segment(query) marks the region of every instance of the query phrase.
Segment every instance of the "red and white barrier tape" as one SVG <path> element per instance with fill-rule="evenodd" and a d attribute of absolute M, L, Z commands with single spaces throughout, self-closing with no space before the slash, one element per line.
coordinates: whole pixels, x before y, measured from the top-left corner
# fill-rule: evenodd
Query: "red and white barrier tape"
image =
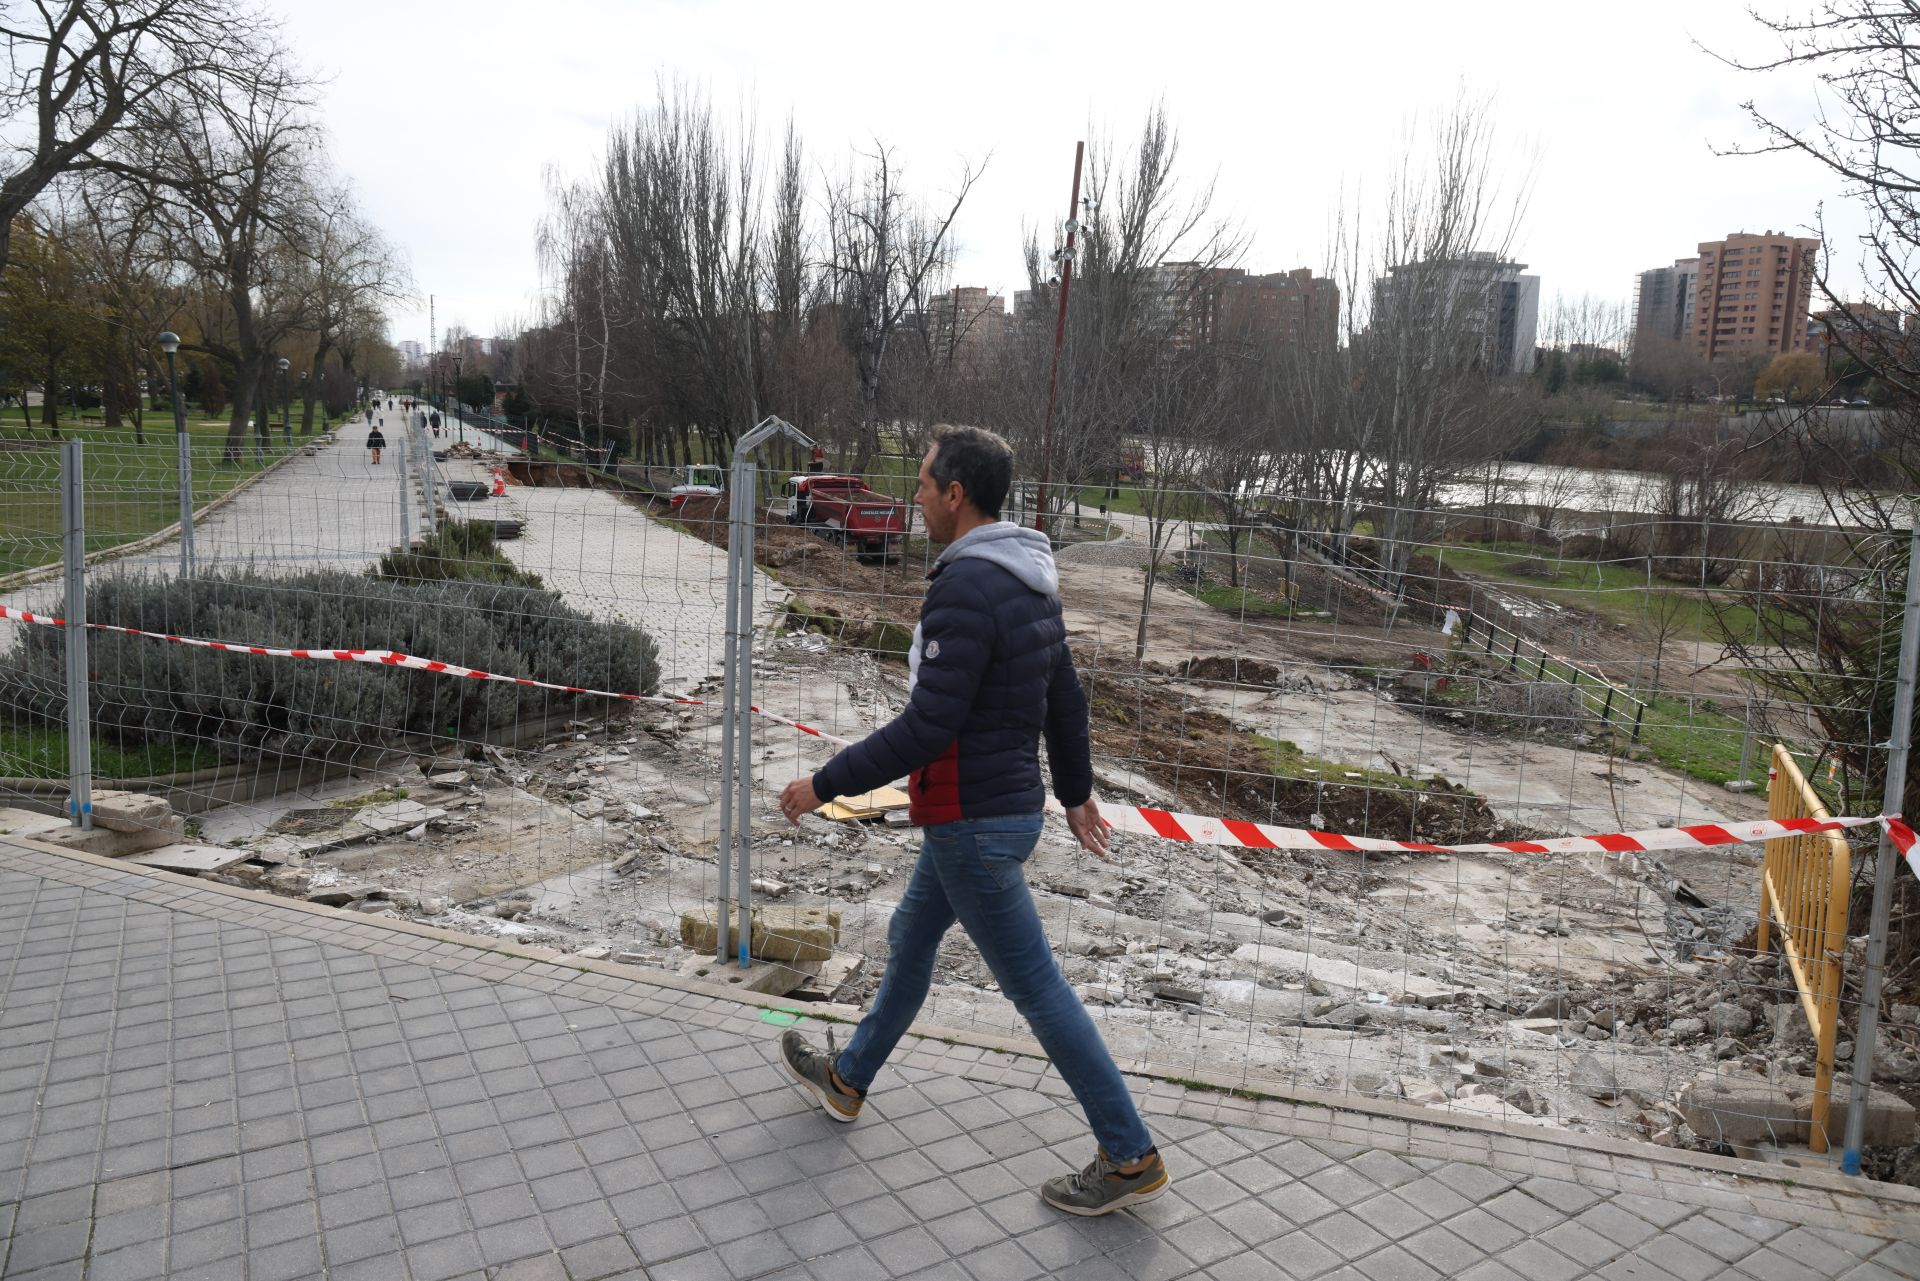
<path fill-rule="evenodd" d="M 1190 815 L 1160 809 L 1102 803 L 1101 813 L 1115 830 L 1176 841 L 1237 848 L 1322 850 L 1354 852 L 1478 854 L 1629 853 L 1702 848 L 1837 831 L 1884 822 L 1892 842 L 1920 877 L 1920 839 L 1899 816 L 1769 820 L 1732 824 L 1708 824 L 1542 840 L 1443 845 L 1341 835 L 1313 830 Z M 223 642 L 99 623 L 87 623 L 90 629 L 239 654 L 310 660 L 359 662 L 633 702 L 712 707 L 715 702 L 678 695 L 641 695 L 513 677 L 385 649 L 293 649 Z M 843 747 L 849 740 L 754 705 L 753 714 Z M 65 627 L 65 620 L 0 604 L 0 617 L 34 625 Z"/>

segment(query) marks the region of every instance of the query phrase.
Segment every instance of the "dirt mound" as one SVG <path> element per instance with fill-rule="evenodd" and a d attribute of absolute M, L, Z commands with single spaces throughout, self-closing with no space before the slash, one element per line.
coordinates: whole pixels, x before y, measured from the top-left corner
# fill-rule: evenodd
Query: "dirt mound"
<path fill-rule="evenodd" d="M 1251 658 L 1211 655 L 1193 657 L 1176 669 L 1174 674 L 1190 679 L 1247 686 L 1277 687 L 1281 681 L 1281 673 L 1277 665 Z"/>
<path fill-rule="evenodd" d="M 1503 827 L 1480 796 L 1437 778 L 1389 788 L 1375 783 L 1287 778 L 1272 774 L 1269 754 L 1260 742 L 1214 712 L 1182 704 L 1177 692 L 1146 678 L 1093 672 L 1083 663 L 1082 676 L 1090 702 L 1093 741 L 1097 752 L 1125 759 L 1173 791 L 1187 812 L 1289 826 L 1310 826 L 1352 835 L 1443 844 L 1493 840 Z"/>
<path fill-rule="evenodd" d="M 801 599 L 798 621 L 850 644 L 893 654 L 892 634 L 875 637 L 886 625 L 905 623 L 909 631 L 917 619 L 926 588 L 924 563 L 909 559 L 883 564 L 869 564 L 811 532 L 764 516 L 755 527 L 754 559 Z M 669 513 L 665 505 L 628 494 L 629 500 L 680 523 L 689 533 L 717 547 L 729 546 L 730 529 L 728 496 L 694 496 Z"/>

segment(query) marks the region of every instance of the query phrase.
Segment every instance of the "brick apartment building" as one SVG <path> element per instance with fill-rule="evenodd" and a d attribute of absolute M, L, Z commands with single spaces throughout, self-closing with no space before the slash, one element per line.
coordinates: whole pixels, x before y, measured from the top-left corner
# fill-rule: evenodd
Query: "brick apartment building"
<path fill-rule="evenodd" d="M 1219 337 L 1260 344 L 1285 345 L 1305 342 L 1331 344 L 1336 339 L 1341 293 L 1333 280 L 1315 276 L 1309 268 L 1301 268 L 1287 272 L 1258 275 L 1240 275 L 1225 282 L 1220 291 L 1217 321 Z"/>
<path fill-rule="evenodd" d="M 1010 336 L 1010 321 L 1003 296 L 984 287 L 956 287 L 931 299 L 926 312 L 936 360 L 950 358 L 954 364 L 978 371 L 988 368 Z"/>
<path fill-rule="evenodd" d="M 1808 349 L 1808 315 L 1812 283 L 1813 258 L 1820 241 L 1770 231 L 1760 234 L 1737 233 L 1721 240 L 1700 243 L 1691 335 L 1692 351 L 1711 365 Z"/>

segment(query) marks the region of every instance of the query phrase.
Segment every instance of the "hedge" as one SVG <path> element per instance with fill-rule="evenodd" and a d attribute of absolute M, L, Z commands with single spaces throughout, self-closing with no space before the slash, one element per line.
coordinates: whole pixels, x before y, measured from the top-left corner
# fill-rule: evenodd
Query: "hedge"
<path fill-rule="evenodd" d="M 285 578 L 238 572 L 185 580 L 104 579 L 88 585 L 88 617 L 94 622 L 286 648 L 390 649 L 506 675 L 626 692 L 653 693 L 659 676 L 656 644 L 640 628 L 591 618 L 548 589 L 482 583 L 405 581 L 322 570 Z M 331 757 L 405 733 L 466 739 L 534 720 L 601 712 L 608 700 L 365 663 L 298 660 L 236 654 L 96 631 L 91 640 L 90 696 L 96 732 L 117 743 L 184 739 L 209 744 L 229 755 L 264 749 L 302 757 Z M 16 723 L 60 724 L 65 716 L 63 633 L 53 628 L 24 627 L 0 662 L 0 704 Z"/>

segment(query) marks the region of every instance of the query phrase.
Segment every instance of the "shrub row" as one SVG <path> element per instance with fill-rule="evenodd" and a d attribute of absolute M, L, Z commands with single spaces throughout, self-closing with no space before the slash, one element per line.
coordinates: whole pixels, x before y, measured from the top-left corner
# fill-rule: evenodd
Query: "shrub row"
<path fill-rule="evenodd" d="M 323 570 L 284 578 L 241 572 L 185 580 L 103 579 L 88 586 L 88 616 L 92 622 L 278 647 L 390 649 L 496 673 L 625 692 L 653 693 L 660 675 L 655 642 L 636 627 L 593 619 L 549 589 L 488 583 L 386 578 Z M 331 757 L 405 733 L 468 739 L 530 721 L 604 710 L 605 699 L 356 662 L 310 661 L 243 655 L 96 631 L 91 638 L 90 694 L 96 731 L 116 743 L 180 739 L 216 745 L 225 755 L 263 749 L 301 757 Z M 59 724 L 66 715 L 61 631 L 26 627 L 0 661 L 0 705 L 42 724 Z"/>

